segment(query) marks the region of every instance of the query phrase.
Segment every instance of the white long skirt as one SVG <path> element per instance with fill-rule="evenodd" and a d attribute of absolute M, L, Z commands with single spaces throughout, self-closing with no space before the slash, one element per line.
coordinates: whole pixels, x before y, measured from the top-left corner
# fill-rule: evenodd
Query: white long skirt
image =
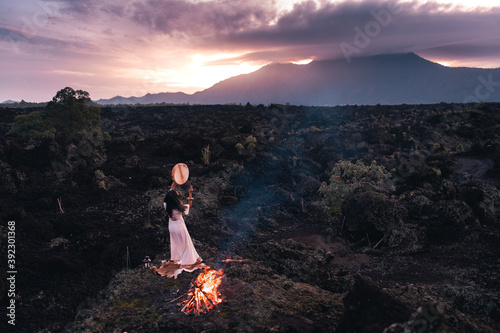
<path fill-rule="evenodd" d="M 191 238 L 186 226 L 183 218 L 181 214 L 177 214 L 172 214 L 178 219 L 174 220 L 170 217 L 169 219 L 170 249 L 171 249 L 171 260 L 178 262 L 182 265 L 190 265 L 195 264 L 200 257 L 199 256 L 194 246 Z"/>

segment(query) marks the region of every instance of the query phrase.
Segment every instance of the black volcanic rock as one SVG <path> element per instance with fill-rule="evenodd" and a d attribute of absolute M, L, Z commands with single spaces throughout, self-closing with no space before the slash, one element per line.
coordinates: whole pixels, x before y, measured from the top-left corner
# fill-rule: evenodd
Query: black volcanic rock
<path fill-rule="evenodd" d="M 357 278 L 352 290 L 344 297 L 344 305 L 346 309 L 338 327 L 335 332 L 362 332 L 369 333 L 382 332 L 384 329 L 384 325 L 389 326 L 392 322 L 405 320 L 411 313 L 406 306 L 384 293 L 369 279 Z"/>
<path fill-rule="evenodd" d="M 396 105 L 325 107 L 226 105 L 178 105 L 101 107 L 102 123 L 112 139 L 102 142 L 106 158 L 98 166 L 90 155 L 72 168 L 64 168 L 75 156 L 68 153 L 68 146 L 85 147 L 84 142 L 40 141 L 6 134 L 15 115 L 29 113 L 29 109 L 0 109 L 0 252 L 7 253 L 7 221 L 16 221 L 16 251 L 19 272 L 16 283 L 17 332 L 95 332 L 99 331 L 158 332 L 240 331 L 285 332 L 380 332 L 394 322 L 407 322 L 409 314 L 430 301 L 437 301 L 445 311 L 444 324 L 455 333 L 500 331 L 499 292 L 500 222 L 499 123 L 500 104 L 481 104 Z M 204 262 L 215 269 L 223 267 L 227 278 L 221 286 L 222 303 L 215 310 L 199 317 L 183 315 L 178 304 L 198 271 L 170 279 L 139 268 L 145 255 L 151 256 L 156 266 L 169 255 L 168 228 L 162 201 L 171 180 L 171 167 L 180 161 L 188 164 L 196 203 L 186 220 L 191 237 Z M 382 194 L 357 191 L 345 204 L 345 218 L 334 219 L 323 211 L 323 198 L 314 188 L 328 181 L 332 168 L 340 159 L 380 164 L 393 175 L 395 189 Z M 7 269 L 0 265 L 0 303 L 7 304 Z M 487 161 L 485 171 L 471 176 L 477 161 Z M 210 164 L 202 162 L 202 150 L 210 145 Z M 246 263 L 222 263 L 226 257 L 250 260 Z M 6 320 L 0 322 L 0 333 L 11 329 Z M 238 143 L 252 153 L 239 154 Z M 187 186 L 178 187 L 186 196 Z"/>

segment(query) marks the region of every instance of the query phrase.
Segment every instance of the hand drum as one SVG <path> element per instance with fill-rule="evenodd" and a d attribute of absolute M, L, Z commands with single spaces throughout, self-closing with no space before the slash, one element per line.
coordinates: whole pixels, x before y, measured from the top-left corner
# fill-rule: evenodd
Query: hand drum
<path fill-rule="evenodd" d="M 183 163 L 178 163 L 173 167 L 172 172 L 172 178 L 175 183 L 179 185 L 183 185 L 188 180 L 189 176 L 189 169 L 187 165 Z"/>

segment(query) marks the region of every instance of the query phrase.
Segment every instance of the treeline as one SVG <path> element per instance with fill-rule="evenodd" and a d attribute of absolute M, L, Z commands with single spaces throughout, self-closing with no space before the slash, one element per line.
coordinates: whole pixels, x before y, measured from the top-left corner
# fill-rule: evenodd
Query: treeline
<path fill-rule="evenodd" d="M 48 102 L 38 102 L 40 103 L 34 102 L 27 102 L 23 100 L 19 101 L 21 102 L 4 103 L 6 102 L 0 104 L 0 107 L 13 108 L 43 108 L 47 106 Z"/>

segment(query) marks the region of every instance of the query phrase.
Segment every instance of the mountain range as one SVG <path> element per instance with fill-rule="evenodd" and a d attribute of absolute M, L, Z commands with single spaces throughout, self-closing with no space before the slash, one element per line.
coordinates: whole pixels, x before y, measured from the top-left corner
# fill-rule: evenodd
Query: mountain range
<path fill-rule="evenodd" d="M 193 94 L 177 93 L 166 93 L 150 94 L 140 97 L 118 97 L 98 100 L 97 104 L 134 104 L 171 103 L 214 104 L 238 103 L 265 104 L 275 103 L 301 105 L 389 104 L 430 104 L 444 102 L 456 103 L 467 102 L 500 102 L 500 68 L 488 69 L 457 67 L 447 67 L 427 60 L 413 53 L 405 53 L 353 58 L 350 64 L 344 59 L 314 61 L 306 65 L 272 63 L 252 73 L 235 76 L 222 81 L 205 90 Z"/>

